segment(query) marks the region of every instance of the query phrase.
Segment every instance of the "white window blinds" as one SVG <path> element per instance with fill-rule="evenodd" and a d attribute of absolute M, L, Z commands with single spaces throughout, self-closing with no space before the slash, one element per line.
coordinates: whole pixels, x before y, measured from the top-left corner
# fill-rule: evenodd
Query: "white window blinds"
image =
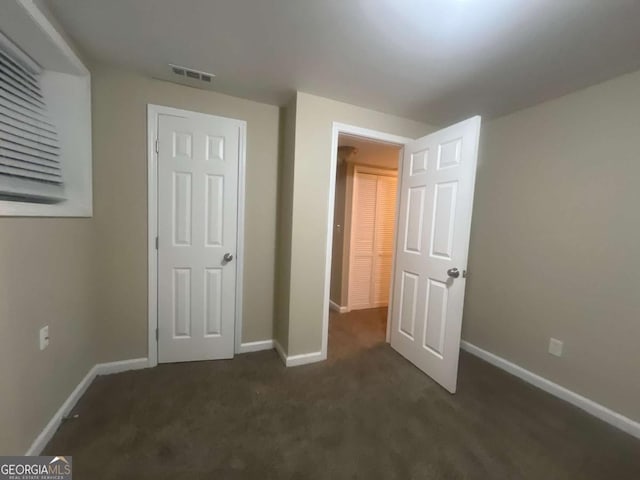
<path fill-rule="evenodd" d="M 64 185 L 60 157 L 60 149 L 56 128 L 48 114 L 45 99 L 41 90 L 39 69 L 33 68 L 32 61 L 21 58 L 21 52 L 3 36 L 0 40 L 0 198 L 24 201 L 45 202 L 56 202 L 64 199 Z"/>

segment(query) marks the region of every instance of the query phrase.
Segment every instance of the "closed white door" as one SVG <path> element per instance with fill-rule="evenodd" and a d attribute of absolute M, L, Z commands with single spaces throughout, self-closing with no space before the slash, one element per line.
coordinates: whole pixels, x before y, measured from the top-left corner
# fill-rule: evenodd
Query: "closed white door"
<path fill-rule="evenodd" d="M 239 141 L 242 122 L 214 116 L 193 113 L 186 116 L 159 115 L 158 131 L 158 362 L 173 362 L 233 358 L 234 348 L 238 185 Z"/>
<path fill-rule="evenodd" d="M 480 117 L 474 117 L 405 145 L 402 173 L 392 308 L 391 346 L 453 394 L 456 390 L 460 340 L 467 261 L 480 125 Z"/>
<path fill-rule="evenodd" d="M 381 174 L 370 173 L 366 170 L 362 171 L 356 167 L 354 178 L 349 274 L 348 305 L 350 310 L 380 307 L 388 305 L 393 247 L 397 179 L 393 173 Z"/>
<path fill-rule="evenodd" d="M 395 230 L 395 215 L 397 200 L 397 176 L 392 176 L 378 175 L 376 214 L 375 243 L 375 253 L 373 275 L 372 295 L 374 306 L 388 306 L 392 270 L 393 246 Z"/>

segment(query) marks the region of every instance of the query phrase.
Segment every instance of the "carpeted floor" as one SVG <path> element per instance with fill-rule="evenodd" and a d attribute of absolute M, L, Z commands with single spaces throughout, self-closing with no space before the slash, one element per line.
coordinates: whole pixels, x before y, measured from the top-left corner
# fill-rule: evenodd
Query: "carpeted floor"
<path fill-rule="evenodd" d="M 80 416 L 64 423 L 46 448 L 46 455 L 73 455 L 75 480 L 178 479 L 483 479 L 580 479 L 640 479 L 640 441 L 470 355 L 462 353 L 458 394 L 448 394 L 384 343 L 386 309 L 380 309 L 333 316 L 331 321 L 328 362 L 286 369 L 274 351 L 241 355 L 230 361 L 167 364 L 151 369 L 98 377 L 73 411 Z"/>

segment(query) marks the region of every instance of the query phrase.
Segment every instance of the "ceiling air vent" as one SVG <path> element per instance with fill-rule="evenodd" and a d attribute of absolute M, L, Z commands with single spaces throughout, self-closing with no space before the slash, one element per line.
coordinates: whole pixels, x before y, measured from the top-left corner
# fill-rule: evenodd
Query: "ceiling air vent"
<path fill-rule="evenodd" d="M 178 65 L 172 64 L 168 64 L 171 68 L 173 73 L 178 76 L 184 77 L 188 79 L 210 83 L 215 75 L 211 73 L 206 72 L 193 69 Z"/>

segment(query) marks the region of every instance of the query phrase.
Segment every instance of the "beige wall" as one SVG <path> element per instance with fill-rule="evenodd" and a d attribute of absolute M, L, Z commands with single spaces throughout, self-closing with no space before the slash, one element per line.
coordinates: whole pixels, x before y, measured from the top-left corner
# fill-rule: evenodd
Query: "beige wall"
<path fill-rule="evenodd" d="M 97 336 L 95 314 L 93 223 L 92 218 L 14 218 L 0 217 L 0 455 L 23 455 L 60 407 L 96 362 Z M 44 351 L 39 350 L 39 329 L 49 325 L 50 344 Z M 77 55 L 76 49 L 51 15 L 39 5 L 41 10 L 58 30 Z"/>
<path fill-rule="evenodd" d="M 294 157 L 296 124 L 296 96 L 294 95 L 288 105 L 281 110 L 281 135 L 280 158 L 278 185 L 278 212 L 277 216 L 278 234 L 276 257 L 276 295 L 274 319 L 274 339 L 286 353 L 288 349 L 289 331 L 290 272 L 291 262 L 291 243 L 293 196 Z"/>
<path fill-rule="evenodd" d="M 300 92 L 298 91 L 295 133 L 295 166 L 293 184 L 293 195 L 289 322 L 288 355 L 294 355 L 321 351 L 326 259 L 327 236 L 332 130 L 332 122 L 339 122 L 409 137 L 418 137 L 432 131 L 431 127 L 425 124 Z"/>
<path fill-rule="evenodd" d="M 273 339 L 273 320 L 276 208 L 278 150 L 279 108 L 207 91 L 151 79 L 102 65 L 94 65 L 92 69 L 93 81 L 94 176 L 94 205 L 96 242 L 98 257 L 95 273 L 97 277 L 100 339 L 100 361 L 120 360 L 147 356 L 147 172 L 146 105 L 151 103 L 240 119 L 247 122 L 246 209 L 245 229 L 243 342 Z"/>
<path fill-rule="evenodd" d="M 245 119 L 248 123 L 244 342 L 276 337 L 290 355 L 320 351 L 324 285 L 331 125 L 335 121 L 416 138 L 434 129 L 427 125 L 299 92 L 284 112 L 279 194 L 278 303 L 274 310 L 274 275 L 279 108 L 149 79 L 102 65 L 93 65 L 94 219 L 1 218 L 0 228 L 0 454 L 22 454 L 94 363 L 147 356 L 146 146 L 146 102 Z M 494 121 L 484 126 L 475 202 L 463 335 L 464 339 L 639 421 L 640 385 L 637 381 L 640 328 L 640 257 L 635 253 L 640 242 L 639 216 L 640 140 L 640 71 Z M 565 355 L 559 359 L 546 353 L 550 335 L 565 341 Z M 43 353 L 38 350 L 38 329 L 48 323 L 52 344 Z"/>
<path fill-rule="evenodd" d="M 344 255 L 346 236 L 345 228 L 346 210 L 346 199 L 347 181 L 349 169 L 353 170 L 353 166 L 346 163 L 344 156 L 339 153 L 337 159 L 335 191 L 333 227 L 332 252 L 330 290 L 330 300 L 340 306 L 347 306 L 346 299 L 347 286 L 343 279 L 347 280 L 344 274 L 348 267 L 348 263 L 345 262 Z"/>
<path fill-rule="evenodd" d="M 91 219 L 59 218 L 0 218 L 0 455 L 23 455 L 51 418 L 81 380 L 96 363 L 96 349 L 94 282 Z M 43 351 L 39 351 L 39 329 L 49 324 L 51 345 Z"/>
<path fill-rule="evenodd" d="M 490 122 L 483 128 L 481 157 L 478 169 L 463 331 L 464 339 L 629 417 L 640 421 L 640 254 L 640 95 L 640 71 Z M 558 358 L 547 354 L 549 336 L 564 340 L 564 357 Z"/>
<path fill-rule="evenodd" d="M 243 342 L 273 339 L 275 232 L 279 121 L 279 108 L 236 98 L 149 79 L 102 65 L 92 65 L 94 176 L 94 219 L 26 218 L 0 218 L 0 426 L 0 454 L 23 454 L 80 381 L 96 363 L 147 356 L 147 202 L 146 103 L 153 103 L 247 120 L 247 149 Z M 38 342 L 39 328 L 49 324 L 52 344 L 41 353 Z"/>

